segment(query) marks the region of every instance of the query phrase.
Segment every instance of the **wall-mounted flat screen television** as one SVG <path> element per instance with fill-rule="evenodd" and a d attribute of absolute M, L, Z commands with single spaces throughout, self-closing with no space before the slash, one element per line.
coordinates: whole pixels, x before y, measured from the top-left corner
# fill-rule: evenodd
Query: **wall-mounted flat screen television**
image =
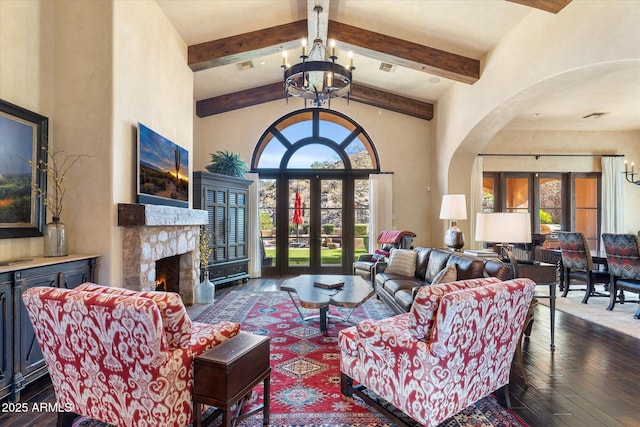
<path fill-rule="evenodd" d="M 182 207 L 188 207 L 189 201 L 189 170 L 188 151 L 162 136 L 141 123 L 138 123 L 138 186 L 137 191 L 138 203 L 168 205 Z"/>

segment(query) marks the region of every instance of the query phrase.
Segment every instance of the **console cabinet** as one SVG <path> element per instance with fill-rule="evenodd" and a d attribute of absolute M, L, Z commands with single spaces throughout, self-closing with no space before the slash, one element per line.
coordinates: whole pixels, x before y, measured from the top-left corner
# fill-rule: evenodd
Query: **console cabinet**
<path fill-rule="evenodd" d="M 246 281 L 249 277 L 248 270 L 248 188 L 252 181 L 234 177 L 197 170 L 194 174 L 194 208 L 206 210 L 208 214 L 208 231 L 211 235 L 209 246 L 211 250 L 208 267 L 209 279 L 215 284 L 220 284 L 240 280 Z"/>
<path fill-rule="evenodd" d="M 74 288 L 85 282 L 94 280 L 97 256 L 70 255 L 65 257 L 45 258 L 36 258 L 18 263 L 6 263 L 9 265 L 0 265 L 0 335 L 0 399 L 8 398 L 19 402 L 21 390 L 27 385 L 47 373 L 45 363 L 30 320 L 22 301 L 22 295 L 27 289 L 38 286 L 44 286 L 66 288 Z"/>

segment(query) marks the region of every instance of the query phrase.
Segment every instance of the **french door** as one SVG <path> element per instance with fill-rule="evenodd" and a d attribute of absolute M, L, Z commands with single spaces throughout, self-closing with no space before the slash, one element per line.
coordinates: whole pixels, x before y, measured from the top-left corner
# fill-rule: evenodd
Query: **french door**
<path fill-rule="evenodd" d="M 337 274 L 343 272 L 344 256 L 344 232 L 345 220 L 349 215 L 344 214 L 345 187 L 343 178 L 313 176 L 290 178 L 286 178 L 287 204 L 287 215 L 288 227 L 286 239 L 279 239 L 279 253 L 286 254 L 284 274 L 301 274 L 305 273 L 324 274 Z"/>
<path fill-rule="evenodd" d="M 267 264 L 263 263 L 263 274 L 270 275 L 322 274 L 349 274 L 354 258 L 354 239 L 356 243 L 363 238 L 354 238 L 354 224 L 358 209 L 354 209 L 354 182 L 362 186 L 363 178 L 356 180 L 349 176 L 334 176 L 315 174 L 297 174 L 299 175 L 281 176 L 274 180 L 263 180 L 275 190 L 275 197 L 261 195 L 261 216 L 275 218 L 273 231 L 264 234 L 270 237 L 261 236 L 266 255 L 271 258 Z M 269 211 L 269 203 L 274 211 Z M 262 213 L 269 212 L 268 216 Z"/>

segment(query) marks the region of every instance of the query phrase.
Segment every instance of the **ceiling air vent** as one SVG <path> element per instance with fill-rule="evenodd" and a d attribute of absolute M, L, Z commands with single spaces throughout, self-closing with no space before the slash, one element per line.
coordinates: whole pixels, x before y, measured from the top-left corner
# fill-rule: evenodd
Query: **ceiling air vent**
<path fill-rule="evenodd" d="M 394 65 L 392 64 L 382 62 L 380 65 L 379 69 L 382 71 L 387 72 L 392 72 L 394 69 Z"/>
<path fill-rule="evenodd" d="M 593 113 L 592 113 L 582 117 L 584 119 L 597 119 L 605 115 L 610 114 L 606 112 L 595 112 Z"/>
<path fill-rule="evenodd" d="M 252 61 L 246 61 L 237 64 L 239 71 L 242 71 L 254 68 Z"/>

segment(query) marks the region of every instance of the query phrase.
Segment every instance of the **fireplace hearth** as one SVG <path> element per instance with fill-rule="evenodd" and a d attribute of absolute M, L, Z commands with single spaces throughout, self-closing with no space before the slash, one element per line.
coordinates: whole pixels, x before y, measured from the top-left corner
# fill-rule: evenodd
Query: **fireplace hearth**
<path fill-rule="evenodd" d="M 123 288 L 141 291 L 155 290 L 160 283 L 164 282 L 163 289 L 179 293 L 186 305 L 193 304 L 194 286 L 198 283 L 200 262 L 198 244 L 201 225 L 207 224 L 208 218 L 207 212 L 203 210 L 180 208 L 168 206 L 137 204 L 118 204 L 118 225 L 123 227 Z"/>

